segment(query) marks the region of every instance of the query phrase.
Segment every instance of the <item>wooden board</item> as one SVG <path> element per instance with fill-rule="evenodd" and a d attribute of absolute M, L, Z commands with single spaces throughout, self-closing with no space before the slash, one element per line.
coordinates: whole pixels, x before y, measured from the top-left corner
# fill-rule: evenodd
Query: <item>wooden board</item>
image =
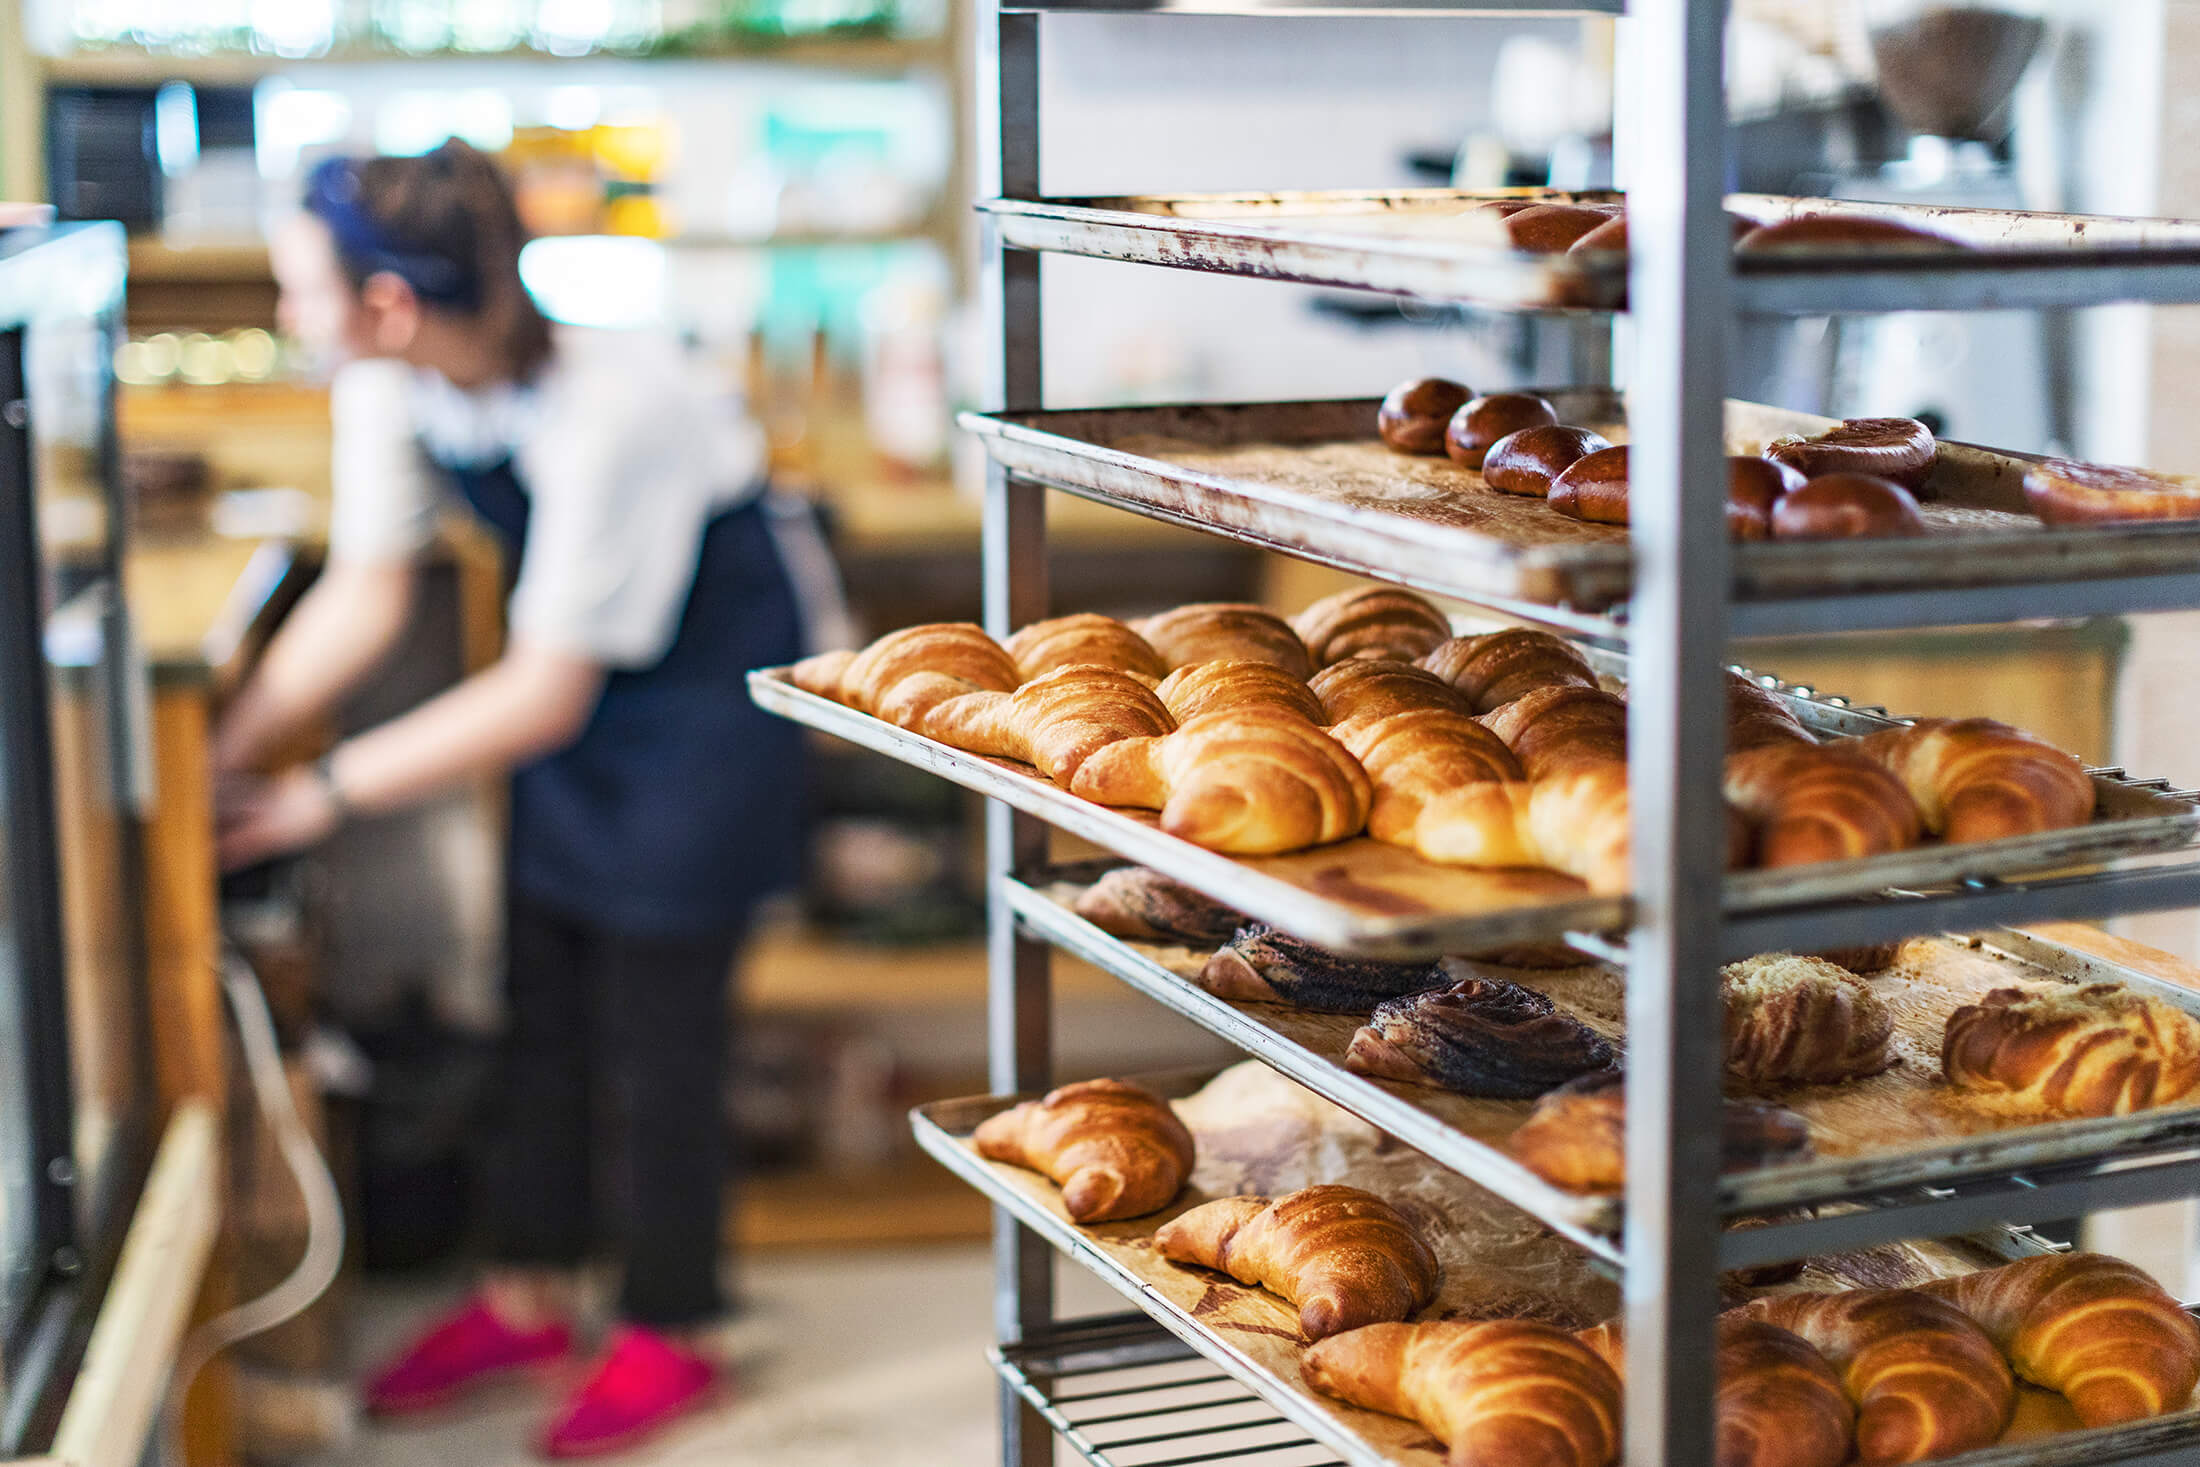
<path fill-rule="evenodd" d="M 922 1107 L 918 1117 L 953 1136 L 965 1173 L 982 1172 L 987 1190 L 1042 1211 L 1075 1237 L 1094 1265 L 1143 1291 L 1142 1305 L 1176 1327 L 1193 1326 L 1236 1373 L 1269 1397 L 1295 1395 L 1356 1448 L 1356 1460 L 1373 1456 L 1409 1467 L 1442 1467 L 1441 1446 L 1416 1424 L 1321 1397 L 1300 1385 L 1305 1350 L 1294 1310 L 1280 1298 L 1210 1271 L 1173 1264 L 1159 1255 L 1152 1237 L 1161 1224 L 1210 1199 L 1249 1193 L 1276 1195 L 1320 1182 L 1345 1183 L 1376 1192 L 1401 1210 L 1426 1235 L 1443 1268 L 1437 1300 L 1417 1319 L 1533 1318 L 1574 1330 L 1614 1316 L 1622 1306 L 1618 1285 L 1592 1270 L 1579 1252 L 1496 1199 L 1265 1067 L 1246 1061 L 1197 1088 L 1160 1085 L 1194 1135 L 1199 1160 L 1189 1183 L 1170 1208 L 1143 1218 L 1085 1228 L 1068 1221 L 1055 1185 L 1035 1172 L 978 1159 L 968 1137 L 979 1121 L 1013 1103 L 1009 1098 L 983 1098 Z M 1905 1286 L 1990 1266 L 2000 1260 L 1972 1244 L 1894 1244 L 1812 1261 L 1798 1281 L 1765 1291 L 1726 1281 L 1721 1292 L 1729 1305 L 1764 1292 Z M 2060 1398 L 2030 1389 L 2008 1441 L 2032 1439 L 2077 1425 Z"/>
<path fill-rule="evenodd" d="M 1974 1174 L 2006 1154 L 2008 1167 L 2093 1155 L 2121 1143 L 2164 1145 L 2200 1136 L 2200 1093 L 2133 1117 L 2072 1120 L 2022 1113 L 2000 1098 L 1956 1092 L 1940 1076 L 1941 1039 L 1949 1014 L 1993 989 L 2118 980 L 2116 949 L 2094 964 L 2078 958 L 2051 966 L 1985 944 L 1934 936 L 1902 943 L 1895 965 L 1866 979 L 1894 1016 L 1896 1064 L 1880 1074 L 1837 1085 L 1730 1086 L 1730 1090 L 1785 1105 L 1809 1122 L 1816 1159 L 1729 1177 L 1729 1189 L 1777 1207 L 1811 1195 L 1836 1195 L 1861 1169 L 1842 1163 L 1871 1162 L 1875 1179 L 1887 1158 L 1916 1158 L 1911 1170 L 1925 1181 Z M 1566 969 L 1529 969 L 1460 964 L 1540 992 L 1624 1051 L 1625 973 L 1599 962 Z M 1478 1142 L 1503 1152 L 1533 1101 L 1474 1098 L 1433 1087 L 1369 1078 L 1370 1083 Z M 1226 1001 L 1230 1009 L 1339 1068 L 1363 1016 L 1323 1013 L 1286 1004 Z M 1190 983 L 1206 961 L 1209 950 L 1123 941 L 1123 945 Z M 2200 993 L 2190 988 L 2191 973 L 2160 953 L 2150 957 L 2177 968 L 2184 1007 L 2200 1013 Z M 1083 888 L 1073 882 L 1056 882 L 1042 891 L 1066 909 Z"/>

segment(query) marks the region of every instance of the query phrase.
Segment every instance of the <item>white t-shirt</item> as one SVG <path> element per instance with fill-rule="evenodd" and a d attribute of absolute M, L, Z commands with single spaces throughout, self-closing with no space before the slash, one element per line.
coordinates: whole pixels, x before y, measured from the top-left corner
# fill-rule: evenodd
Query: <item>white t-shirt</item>
<path fill-rule="evenodd" d="M 741 411 L 699 389 L 674 343 L 648 334 L 560 328 L 552 357 L 532 383 L 462 391 L 434 372 L 382 360 L 346 364 L 332 381 L 332 559 L 357 563 L 412 557 L 431 539 L 448 498 L 437 462 L 487 468 L 509 458 L 530 502 L 530 515 L 508 619 L 515 638 L 582 654 L 614 668 L 647 667 L 669 649 L 693 584 L 703 532 L 711 518 L 756 492 L 767 459 L 761 431 Z"/>

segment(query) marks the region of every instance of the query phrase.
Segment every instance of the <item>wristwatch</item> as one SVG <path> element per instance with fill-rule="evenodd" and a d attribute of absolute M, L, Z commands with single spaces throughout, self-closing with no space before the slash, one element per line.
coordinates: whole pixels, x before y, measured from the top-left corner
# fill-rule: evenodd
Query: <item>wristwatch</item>
<path fill-rule="evenodd" d="M 309 766 L 326 795 L 337 824 L 344 824 L 353 812 L 335 775 L 333 764 L 336 751 L 333 747 L 330 751 L 313 760 Z"/>

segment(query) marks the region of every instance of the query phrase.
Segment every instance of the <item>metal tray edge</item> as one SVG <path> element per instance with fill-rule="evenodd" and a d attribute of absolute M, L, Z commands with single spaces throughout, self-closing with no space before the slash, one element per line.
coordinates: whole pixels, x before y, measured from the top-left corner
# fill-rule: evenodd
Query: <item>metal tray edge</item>
<path fill-rule="evenodd" d="M 1153 962 L 1022 881 L 1008 883 L 1009 904 L 1026 927 L 1055 946 L 1103 970 L 1330 1101 L 1429 1156 L 1434 1161 L 1534 1217 L 1615 1268 L 1621 1259 L 1609 1236 L 1619 1225 L 1618 1199 L 1577 1194 L 1554 1187 L 1508 1155 L 1454 1129 L 1410 1102 L 1321 1058 Z"/>

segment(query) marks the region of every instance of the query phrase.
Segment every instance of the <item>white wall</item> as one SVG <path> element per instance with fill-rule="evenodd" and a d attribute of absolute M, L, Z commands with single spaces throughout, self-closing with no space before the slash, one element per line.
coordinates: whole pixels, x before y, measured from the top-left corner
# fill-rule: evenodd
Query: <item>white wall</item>
<path fill-rule="evenodd" d="M 1575 22 L 1457 19 L 1306 20 L 1281 25 L 1231 17 L 1049 17 L 1043 49 L 1042 186 L 1048 194 L 1382 188 L 1420 184 L 1402 161 L 1410 150 L 1451 150 L 1467 132 L 1486 126 L 1495 51 L 1506 34 L 1535 33 L 1571 45 Z M 1435 369 L 1487 382 L 1493 369 L 1464 337 L 1399 329 L 1362 330 L 1309 312 L 1317 292 L 1290 286 L 1051 256 L 1044 263 L 1049 405 L 1061 406 L 1188 399 L 1243 400 L 1380 394 L 1402 376 Z"/>

